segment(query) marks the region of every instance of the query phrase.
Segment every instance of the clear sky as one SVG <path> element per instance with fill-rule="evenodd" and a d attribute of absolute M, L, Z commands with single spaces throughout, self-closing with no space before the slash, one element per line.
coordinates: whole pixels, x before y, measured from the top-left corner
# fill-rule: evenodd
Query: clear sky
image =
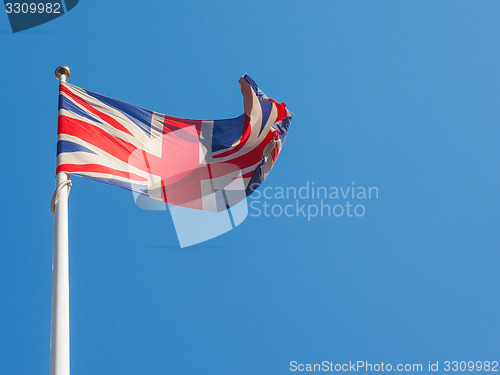
<path fill-rule="evenodd" d="M 375 363 L 422 363 L 451 360 L 500 361 L 500 248 L 499 231 L 500 95 L 500 4 L 496 1 L 377 1 L 261 1 L 247 2 L 82 0 L 69 14 L 36 28 L 12 35 L 6 14 L 0 15 L 0 61 L 1 143 L 3 151 L 0 282 L 0 374 L 49 374 L 53 218 L 49 206 L 54 187 L 57 110 L 57 82 L 52 72 L 61 63 L 71 67 L 70 83 L 155 111 L 188 118 L 228 118 L 243 113 L 237 79 L 247 71 L 267 95 L 285 103 L 294 114 L 291 129 L 278 161 L 262 188 L 317 186 L 334 187 L 377 186 L 378 198 L 349 200 L 366 208 L 363 216 L 279 217 L 252 214 L 231 232 L 196 246 L 180 249 L 170 213 L 139 210 L 127 190 L 75 177 L 69 200 L 71 341 L 71 374 L 216 374 L 291 374 L 289 363 L 364 361 Z M 285 200 L 260 198 L 260 202 L 283 207 Z M 298 203 L 317 206 L 321 202 L 310 197 Z M 346 204 L 346 199 L 326 199 L 325 204 Z"/>

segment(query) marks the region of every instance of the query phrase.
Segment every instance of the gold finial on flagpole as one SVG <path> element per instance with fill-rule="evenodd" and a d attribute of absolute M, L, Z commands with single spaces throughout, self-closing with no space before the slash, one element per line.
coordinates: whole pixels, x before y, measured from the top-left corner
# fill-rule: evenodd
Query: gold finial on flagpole
<path fill-rule="evenodd" d="M 55 75 L 58 80 L 60 80 L 60 79 L 63 74 L 66 78 L 67 80 L 70 76 L 70 71 L 69 67 L 62 65 L 58 67 L 57 67 L 55 71 Z"/>

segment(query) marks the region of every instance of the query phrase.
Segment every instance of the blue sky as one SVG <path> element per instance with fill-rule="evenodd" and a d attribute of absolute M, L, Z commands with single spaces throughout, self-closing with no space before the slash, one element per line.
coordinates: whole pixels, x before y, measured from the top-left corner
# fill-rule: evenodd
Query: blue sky
<path fill-rule="evenodd" d="M 6 14 L 0 16 L 2 139 L 2 245 L 0 267 L 0 367 L 3 374 L 49 373 L 49 357 L 53 218 L 48 208 L 54 187 L 57 110 L 57 82 L 52 72 L 60 64 L 71 66 L 70 83 L 159 112 L 187 118 L 229 118 L 243 113 L 237 79 L 247 71 L 267 95 L 286 103 L 294 115 L 291 130 L 275 167 L 263 187 L 302 187 L 308 182 L 328 186 L 378 186 L 379 198 L 365 201 L 366 213 L 363 217 L 250 217 L 229 233 L 194 247 L 180 249 L 169 213 L 138 210 L 129 191 L 74 177 L 70 201 L 71 374 L 290 374 L 289 362 L 362 361 L 398 363 L 458 360 L 500 360 L 499 187 L 500 54 L 498 46 L 500 4 L 495 1 L 348 2 L 332 1 L 179 2 L 81 1 L 70 13 L 36 28 L 12 35 Z"/>

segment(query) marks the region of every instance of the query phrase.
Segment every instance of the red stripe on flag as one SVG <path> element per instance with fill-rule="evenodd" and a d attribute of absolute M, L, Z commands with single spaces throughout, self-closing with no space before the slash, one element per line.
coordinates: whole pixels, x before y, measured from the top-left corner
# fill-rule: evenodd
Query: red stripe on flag
<path fill-rule="evenodd" d="M 287 115 L 286 104 L 283 102 L 284 103 L 280 103 L 275 100 L 270 98 L 269 101 L 270 101 L 276 106 L 277 112 L 277 118 L 274 122 L 278 122 L 284 119 Z"/>
<path fill-rule="evenodd" d="M 134 153 L 137 149 L 137 147 L 117 137 L 113 136 L 97 126 L 89 124 L 83 121 L 78 120 L 61 115 L 59 117 L 58 134 L 64 134 L 72 136 L 91 144 L 105 152 L 128 164 L 130 164 L 138 168 L 144 165 L 144 161 L 140 157 L 140 153 Z"/>
<path fill-rule="evenodd" d="M 125 127 L 120 123 L 114 119 L 110 116 L 103 113 L 72 92 L 65 86 L 61 84 L 60 90 L 68 95 L 73 100 L 86 108 L 90 112 L 96 115 L 113 127 L 118 130 L 122 131 L 132 136 L 134 135 Z"/>

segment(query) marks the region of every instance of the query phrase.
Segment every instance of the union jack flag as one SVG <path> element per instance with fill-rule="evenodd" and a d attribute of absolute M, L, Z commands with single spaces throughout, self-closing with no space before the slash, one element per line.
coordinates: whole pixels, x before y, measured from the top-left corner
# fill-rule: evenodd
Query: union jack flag
<path fill-rule="evenodd" d="M 175 205 L 209 211 L 222 211 L 242 200 L 260 185 L 268 175 L 277 158 L 289 129 L 292 113 L 287 110 L 285 103 L 280 103 L 266 96 L 247 74 L 239 79 L 244 105 L 244 114 L 236 118 L 220 120 L 193 120 L 174 117 L 154 112 L 85 90 L 65 82 L 60 83 L 59 102 L 57 160 L 57 173 L 65 172 L 118 186 Z"/>

